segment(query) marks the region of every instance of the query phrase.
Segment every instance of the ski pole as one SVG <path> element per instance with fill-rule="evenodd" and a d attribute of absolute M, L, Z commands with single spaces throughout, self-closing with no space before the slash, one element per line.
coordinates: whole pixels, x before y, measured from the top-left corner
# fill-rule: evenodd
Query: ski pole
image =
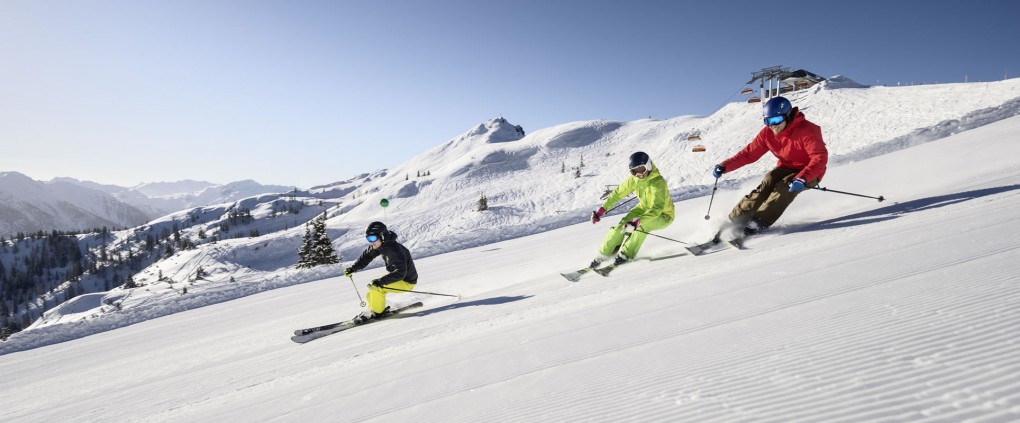
<path fill-rule="evenodd" d="M 639 197 L 633 197 L 628 200 L 618 204 L 615 206 L 605 211 L 604 214 L 607 214 L 613 210 L 622 206 L 638 198 Z M 595 213 L 596 212 L 592 212 L 593 217 L 594 219 Z"/>
<path fill-rule="evenodd" d="M 348 275 L 355 290 L 356 294 L 358 297 L 360 302 L 360 306 L 364 307 L 365 305 L 366 307 L 366 302 L 364 301 L 360 295 L 360 293 L 357 289 L 356 285 L 353 279 L 353 275 Z"/>
<path fill-rule="evenodd" d="M 665 239 L 671 241 L 687 245 L 691 245 L 689 243 L 677 240 L 663 236 L 658 235 L 638 229 L 635 229 L 636 232 L 640 232 L 649 235 Z"/>
<path fill-rule="evenodd" d="M 705 220 L 709 220 L 710 218 L 710 212 L 712 204 L 714 200 L 714 196 L 717 190 L 717 187 L 719 178 L 716 178 L 714 183 L 709 205 L 705 216 Z"/>
<path fill-rule="evenodd" d="M 828 189 L 824 187 L 812 187 L 812 189 L 815 189 L 828 192 L 832 192 L 837 193 L 861 197 L 875 199 L 879 202 L 885 201 L 884 196 L 880 196 L 876 197 L 865 195 Z"/>
<path fill-rule="evenodd" d="M 611 208 L 604 213 L 608 214 L 611 211 L 624 205 L 638 198 L 639 197 L 633 197 L 628 200 L 617 205 Z"/>
<path fill-rule="evenodd" d="M 407 290 L 395 288 L 387 287 L 383 287 L 383 289 L 392 291 L 396 291 L 412 293 L 425 294 L 430 295 L 441 296 L 454 297 L 459 299 L 462 298 L 460 295 L 455 295 L 436 293 L 420 291 L 411 290 Z"/>

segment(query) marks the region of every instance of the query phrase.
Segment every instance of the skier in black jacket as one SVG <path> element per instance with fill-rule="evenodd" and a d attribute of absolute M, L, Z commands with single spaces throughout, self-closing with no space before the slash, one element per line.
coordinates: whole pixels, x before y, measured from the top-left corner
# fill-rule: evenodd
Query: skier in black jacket
<path fill-rule="evenodd" d="M 377 257 L 382 255 L 384 260 L 386 269 L 389 273 L 371 282 L 366 298 L 370 312 L 361 314 L 354 319 L 360 321 L 365 321 L 384 313 L 387 309 L 385 298 L 387 292 L 395 292 L 410 291 L 414 289 L 418 276 L 409 250 L 397 241 L 397 234 L 391 231 L 381 222 L 371 222 L 366 231 L 366 238 L 370 245 L 356 262 L 345 270 L 344 275 L 348 277 L 354 273 L 361 270 Z M 403 291 L 391 291 L 386 288 L 393 288 Z"/>

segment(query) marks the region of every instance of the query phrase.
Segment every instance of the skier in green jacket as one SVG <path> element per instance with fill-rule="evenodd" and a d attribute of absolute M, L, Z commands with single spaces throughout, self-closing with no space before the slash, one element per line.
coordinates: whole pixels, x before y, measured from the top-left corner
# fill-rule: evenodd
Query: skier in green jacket
<path fill-rule="evenodd" d="M 612 227 L 607 234 L 598 255 L 589 266 L 593 268 L 610 259 L 614 253 L 619 252 L 614 261 L 616 265 L 634 259 L 649 232 L 666 228 L 672 223 L 675 217 L 675 211 L 665 179 L 645 152 L 635 152 L 630 156 L 629 165 L 631 176 L 622 182 L 606 199 L 603 205 L 597 210 L 592 212 L 591 219 L 593 224 L 600 222 L 607 209 L 633 192 L 638 197 L 638 204 L 627 213 L 616 226 Z"/>

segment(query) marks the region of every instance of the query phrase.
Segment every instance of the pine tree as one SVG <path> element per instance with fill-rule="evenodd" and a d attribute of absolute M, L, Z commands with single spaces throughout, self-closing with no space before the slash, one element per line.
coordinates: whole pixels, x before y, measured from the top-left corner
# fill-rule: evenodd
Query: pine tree
<path fill-rule="evenodd" d="M 299 268 L 308 268 L 325 264 L 336 264 L 341 262 L 332 246 L 332 241 L 329 237 L 326 231 L 326 214 L 325 212 L 307 224 L 302 246 L 299 250 L 299 260 L 297 266 Z"/>
<path fill-rule="evenodd" d="M 298 252 L 299 256 L 299 260 L 297 264 L 297 268 L 308 268 L 313 267 L 312 256 L 313 246 L 311 232 L 311 222 L 305 224 L 305 232 L 303 239 L 302 246 L 300 247 Z"/>
<path fill-rule="evenodd" d="M 332 245 L 332 240 L 330 239 L 326 230 L 326 214 L 324 211 L 316 220 L 314 226 L 314 236 L 315 240 L 314 245 L 317 264 L 338 264 L 340 261 Z"/>

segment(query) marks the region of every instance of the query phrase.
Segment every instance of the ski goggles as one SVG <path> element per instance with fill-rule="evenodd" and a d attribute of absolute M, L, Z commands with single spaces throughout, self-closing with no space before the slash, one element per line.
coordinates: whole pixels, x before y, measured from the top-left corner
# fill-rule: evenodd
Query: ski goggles
<path fill-rule="evenodd" d="M 645 165 L 639 165 L 632 168 L 630 168 L 630 172 L 635 176 L 643 174 L 647 171 L 648 171 L 648 167 Z"/>
<path fill-rule="evenodd" d="M 764 118 L 764 122 L 766 126 L 775 126 L 780 124 L 784 122 L 785 119 L 784 116 L 779 115 L 781 116 L 766 117 Z"/>
<path fill-rule="evenodd" d="M 366 236 L 367 241 L 371 243 L 377 242 L 380 238 L 378 235 L 374 234 L 370 234 Z"/>

